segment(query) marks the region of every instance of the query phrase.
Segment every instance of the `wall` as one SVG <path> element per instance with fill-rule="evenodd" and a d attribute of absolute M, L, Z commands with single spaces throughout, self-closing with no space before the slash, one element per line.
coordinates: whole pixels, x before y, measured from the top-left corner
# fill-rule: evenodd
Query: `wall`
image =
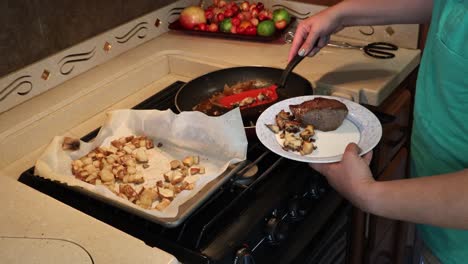
<path fill-rule="evenodd" d="M 118 0 L 36 0 L 2 0 L 0 4 L 0 23 L 1 27 L 0 34 L 0 76 L 6 75 L 55 53 L 115 27 L 173 2 L 169 0 L 134 0 L 130 1 Z"/>

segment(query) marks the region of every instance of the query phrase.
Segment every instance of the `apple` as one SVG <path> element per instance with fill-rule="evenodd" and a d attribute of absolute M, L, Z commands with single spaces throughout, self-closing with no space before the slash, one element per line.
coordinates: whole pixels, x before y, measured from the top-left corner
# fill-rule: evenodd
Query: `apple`
<path fill-rule="evenodd" d="M 289 22 L 290 24 L 291 17 L 287 10 L 283 8 L 282 8 L 275 10 L 272 14 L 272 19 L 276 22 L 281 20 L 285 20 L 287 25 Z"/>
<path fill-rule="evenodd" d="M 277 20 L 279 21 L 275 21 L 275 25 L 276 29 L 280 30 L 284 29 L 287 25 L 288 24 L 286 20 Z"/>
<path fill-rule="evenodd" d="M 180 15 L 179 21 L 182 26 L 183 27 L 187 29 L 192 29 L 197 25 L 201 23 L 206 23 L 205 12 L 201 7 L 197 6 L 190 6 L 183 9 Z"/>

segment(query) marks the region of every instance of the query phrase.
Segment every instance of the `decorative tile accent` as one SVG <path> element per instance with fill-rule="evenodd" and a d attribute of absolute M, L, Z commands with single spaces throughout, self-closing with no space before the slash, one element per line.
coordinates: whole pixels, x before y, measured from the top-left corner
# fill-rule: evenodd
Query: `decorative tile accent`
<path fill-rule="evenodd" d="M 112 45 L 108 42 L 106 41 L 104 45 L 103 50 L 106 52 L 110 52 L 111 48 L 112 50 Z"/>
<path fill-rule="evenodd" d="M 31 75 L 25 75 L 19 77 L 11 82 L 5 87 L 0 90 L 0 102 L 4 101 L 7 97 L 9 97 L 15 90 L 17 95 L 24 96 L 31 92 L 32 88 L 33 90 L 33 85 L 31 81 Z"/>
<path fill-rule="evenodd" d="M 41 78 L 44 80 L 48 80 L 50 76 L 50 71 L 46 70 L 45 69 L 41 75 Z"/>
<path fill-rule="evenodd" d="M 94 48 L 88 52 L 78 53 L 67 55 L 61 59 L 58 63 L 60 66 L 60 73 L 64 75 L 68 75 L 72 72 L 74 68 L 76 63 L 85 61 L 90 60 L 94 56 L 96 51 L 96 47 L 92 47 Z"/>
<path fill-rule="evenodd" d="M 179 17 L 173 11 L 181 10 L 186 6 L 199 4 L 196 0 L 179 0 L 162 8 L 103 33 L 53 55 L 0 78 L 0 113 L 5 111 L 33 97 L 45 92 L 70 79 L 125 52 L 168 31 L 167 27 L 157 26 L 155 21 L 159 20 L 158 24 L 162 25 L 171 20 L 173 21 Z M 54 78 L 49 77 L 54 74 Z M 150 26 L 154 23 L 155 27 Z"/>
<path fill-rule="evenodd" d="M 146 37 L 148 29 L 147 25 L 149 24 L 146 22 L 140 22 L 131 29 L 128 32 L 121 36 L 115 36 L 115 38 L 119 44 L 125 43 L 131 39 L 136 35 L 139 39 L 142 39 Z"/>
<path fill-rule="evenodd" d="M 159 27 L 161 24 L 162 23 L 160 19 L 157 18 L 154 24 L 156 26 L 154 27 Z"/>

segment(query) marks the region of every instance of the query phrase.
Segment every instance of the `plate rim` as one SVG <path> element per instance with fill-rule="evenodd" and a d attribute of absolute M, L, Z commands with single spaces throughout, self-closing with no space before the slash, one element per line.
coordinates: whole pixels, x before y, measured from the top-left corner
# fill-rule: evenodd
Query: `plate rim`
<path fill-rule="evenodd" d="M 372 150 L 380 141 L 382 137 L 383 129 L 381 124 L 377 117 L 371 111 L 360 104 L 345 98 L 326 95 L 306 95 L 304 96 L 294 97 L 283 100 L 274 104 L 262 112 L 256 123 L 256 134 L 261 143 L 271 151 L 285 158 L 297 161 L 311 163 L 332 163 L 341 161 L 343 154 L 325 157 L 318 157 L 302 156 L 299 154 L 282 150 L 280 144 L 278 144 L 279 150 L 276 149 L 265 143 L 266 140 L 263 136 L 267 133 L 259 133 L 268 129 L 263 119 L 275 108 L 277 108 L 279 104 L 283 105 L 287 105 L 289 101 L 295 101 L 300 100 L 300 102 L 293 102 L 295 104 L 316 98 L 323 97 L 321 98 L 335 99 L 347 105 L 351 105 L 367 113 L 370 118 L 376 126 L 376 131 L 378 134 L 373 142 L 366 148 L 361 148 L 361 143 L 363 140 L 363 133 L 360 128 L 355 122 L 357 121 L 349 112 L 346 119 L 356 126 L 360 134 L 359 141 L 357 144 L 361 150 L 359 154 L 361 156 Z M 286 108 L 282 108 L 289 112 L 290 110 Z M 273 137 L 275 134 L 269 131 Z"/>

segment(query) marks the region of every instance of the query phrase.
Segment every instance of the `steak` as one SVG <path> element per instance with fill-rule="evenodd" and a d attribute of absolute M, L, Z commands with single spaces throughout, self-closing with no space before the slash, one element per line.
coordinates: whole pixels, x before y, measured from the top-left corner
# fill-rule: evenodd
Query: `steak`
<path fill-rule="evenodd" d="M 337 100 L 325 98 L 318 97 L 312 100 L 309 100 L 297 105 L 289 105 L 291 111 L 297 120 L 301 122 L 304 125 L 313 125 L 315 129 L 323 131 L 331 131 L 336 129 L 342 124 L 348 113 L 348 110 L 345 104 Z"/>

